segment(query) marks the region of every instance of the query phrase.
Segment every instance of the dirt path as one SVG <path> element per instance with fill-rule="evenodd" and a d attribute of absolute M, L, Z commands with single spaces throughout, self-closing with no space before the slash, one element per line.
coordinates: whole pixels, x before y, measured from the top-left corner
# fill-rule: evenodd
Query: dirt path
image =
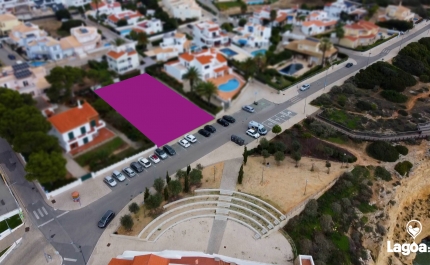
<path fill-rule="evenodd" d="M 366 165 L 364 166 L 371 165 L 377 165 L 378 161 L 372 158 L 365 153 L 365 144 L 357 145 L 353 147 L 351 146 L 335 143 L 321 139 L 319 139 L 325 142 L 346 150 L 352 154 L 357 157 L 357 162 L 356 160 L 355 164 L 360 165 Z"/>

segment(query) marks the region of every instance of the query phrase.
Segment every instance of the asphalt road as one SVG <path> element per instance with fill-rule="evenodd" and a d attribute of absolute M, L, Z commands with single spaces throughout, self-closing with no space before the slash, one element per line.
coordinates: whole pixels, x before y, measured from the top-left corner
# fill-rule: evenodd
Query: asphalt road
<path fill-rule="evenodd" d="M 17 60 L 25 61 L 22 57 L 15 52 L 13 51 L 7 46 L 3 44 L 1 48 L 0 49 L 0 61 L 3 66 L 8 66 L 13 65 L 15 64 Z M 9 54 L 11 54 L 15 56 L 17 58 L 14 60 L 10 60 L 8 57 Z"/>
<path fill-rule="evenodd" d="M 164 177 L 167 171 L 171 173 L 183 168 L 229 141 L 231 134 L 239 134 L 248 142 L 253 139 L 244 135 L 247 124 L 251 119 L 259 122 L 263 122 L 308 96 L 324 88 L 324 83 L 328 85 L 361 68 L 365 67 L 367 62 L 372 63 L 383 58 L 388 50 L 399 47 L 400 41 L 389 46 L 381 53 L 369 58 L 355 55 L 349 56 L 358 63 L 351 68 L 341 68 L 311 83 L 311 88 L 295 97 L 281 104 L 271 104 L 253 114 L 241 111 L 235 115 L 237 122 L 226 128 L 216 125 L 218 131 L 208 139 L 198 136 L 199 142 L 186 150 L 180 150 L 177 156 L 168 159 L 147 171 L 132 179 L 119 184 L 113 191 L 99 200 L 82 209 L 69 212 L 56 211 L 48 206 L 34 188 L 32 183 L 27 182 L 24 177 L 25 172 L 21 164 L 11 165 L 8 161 L 8 156 L 15 156 L 6 140 L 0 139 L 0 159 L 0 163 L 4 165 L 8 174 L 13 188 L 18 194 L 28 213 L 27 215 L 39 228 L 46 237 L 62 256 L 64 260 L 63 264 L 76 265 L 85 264 L 83 259 L 88 260 L 103 230 L 97 227 L 97 222 L 104 212 L 109 209 L 118 212 L 133 198 L 144 191 L 145 187 L 150 187 L 156 177 Z M 430 25 L 418 31 L 404 35 L 404 42 L 428 30 Z M 232 148 L 243 148 L 230 142 Z M 4 264 L 10 264 L 7 259 Z M 36 219 L 34 212 L 39 215 Z M 79 252 L 80 245 L 83 253 Z"/>

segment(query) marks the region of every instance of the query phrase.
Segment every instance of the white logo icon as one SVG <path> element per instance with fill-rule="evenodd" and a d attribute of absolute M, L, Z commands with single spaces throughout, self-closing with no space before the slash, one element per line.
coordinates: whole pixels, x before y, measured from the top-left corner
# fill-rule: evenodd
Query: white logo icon
<path fill-rule="evenodd" d="M 421 233 L 422 229 L 422 224 L 417 220 L 412 220 L 408 222 L 406 226 L 406 230 L 413 238 L 414 239 Z"/>

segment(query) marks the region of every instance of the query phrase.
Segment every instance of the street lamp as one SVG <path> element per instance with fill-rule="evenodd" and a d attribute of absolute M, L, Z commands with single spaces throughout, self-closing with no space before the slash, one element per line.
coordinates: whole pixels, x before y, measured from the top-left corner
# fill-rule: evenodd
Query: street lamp
<path fill-rule="evenodd" d="M 367 62 L 366 69 L 368 66 L 371 53 L 370 51 L 369 53 Z"/>

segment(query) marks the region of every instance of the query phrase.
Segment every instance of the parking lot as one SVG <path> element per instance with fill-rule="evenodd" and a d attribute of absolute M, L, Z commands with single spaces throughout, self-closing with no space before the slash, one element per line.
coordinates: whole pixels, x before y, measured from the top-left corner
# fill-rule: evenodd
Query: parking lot
<path fill-rule="evenodd" d="M 277 124 L 281 124 L 287 121 L 296 115 L 298 114 L 287 109 L 286 109 L 274 115 L 262 123 L 266 128 L 266 129 L 270 130 L 272 128 Z"/>

